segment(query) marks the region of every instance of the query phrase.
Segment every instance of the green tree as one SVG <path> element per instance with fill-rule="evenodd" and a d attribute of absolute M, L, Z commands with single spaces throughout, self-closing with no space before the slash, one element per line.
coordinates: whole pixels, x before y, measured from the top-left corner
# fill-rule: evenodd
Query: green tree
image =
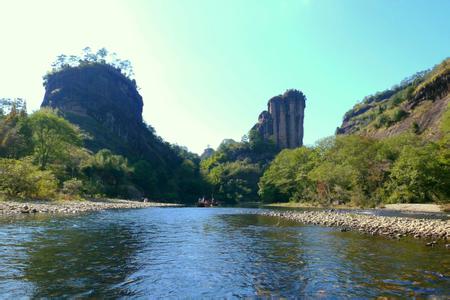
<path fill-rule="evenodd" d="M 422 147 L 418 147 L 408 146 L 404 147 L 398 159 L 393 166 L 389 180 L 386 184 L 386 189 L 389 195 L 387 201 L 393 203 L 401 202 L 399 203 L 412 202 L 419 203 L 435 201 L 449 201 L 450 192 L 450 170 L 449 165 L 439 159 L 439 148 L 437 144 L 430 142 Z"/>
<path fill-rule="evenodd" d="M 100 62 L 102 63 L 106 63 L 106 59 L 108 55 L 108 51 L 107 49 L 103 47 L 104 48 L 99 49 L 96 54 L 96 56 L 100 58 Z"/>
<path fill-rule="evenodd" d="M 101 193 L 111 197 L 119 196 L 128 197 L 126 189 L 129 185 L 130 179 L 131 169 L 126 158 L 122 156 L 113 154 L 110 150 L 102 149 L 95 154 L 88 163 L 84 166 L 83 171 L 89 181 L 89 186 L 91 190 L 91 193 Z"/>
<path fill-rule="evenodd" d="M 32 142 L 34 150 L 34 157 L 41 170 L 46 169 L 49 163 L 52 163 L 61 160 L 67 159 L 72 148 L 81 146 L 82 142 L 82 138 L 79 129 L 55 113 L 55 111 L 48 109 L 41 109 L 30 116 L 28 121 L 31 131 Z"/>
<path fill-rule="evenodd" d="M 211 169 L 207 176 L 207 180 L 213 185 L 214 196 L 218 199 L 229 203 L 233 203 L 245 201 L 254 201 L 258 199 L 257 192 L 257 185 L 261 172 L 259 165 L 251 163 L 247 161 L 235 161 L 231 162 L 226 162 L 218 165 Z"/>
<path fill-rule="evenodd" d="M 133 182 L 137 184 L 145 193 L 148 196 L 155 195 L 158 193 L 157 178 L 157 173 L 154 167 L 147 161 L 143 160 L 138 160 L 133 166 L 132 178 Z"/>
<path fill-rule="evenodd" d="M 251 129 L 248 136 L 249 146 L 252 151 L 258 153 L 275 153 L 276 151 L 276 147 L 275 143 L 271 140 L 265 140 L 257 130 Z"/>
<path fill-rule="evenodd" d="M 19 158 L 30 154 L 32 148 L 29 141 L 30 139 L 30 131 L 27 122 L 26 104 L 24 100 L 19 98 L 20 99 L 0 99 L 0 110 L 3 114 L 0 118 L 0 157 Z"/>
<path fill-rule="evenodd" d="M 375 140 L 359 136 L 338 136 L 333 140 L 327 140 L 325 145 L 319 145 L 316 167 L 309 173 L 309 178 L 315 182 L 317 186 L 316 196 L 319 201 L 324 203 L 339 202 L 347 202 L 351 201 L 359 205 L 367 205 L 367 203 L 379 185 L 379 181 L 382 176 L 382 170 L 379 166 L 376 156 L 378 146 Z"/>
<path fill-rule="evenodd" d="M 313 186 L 313 182 L 309 179 L 308 175 L 315 163 L 314 156 L 316 155 L 315 150 L 305 147 L 294 149 L 286 149 L 280 152 L 272 162 L 269 167 L 264 173 L 259 182 L 259 194 L 264 202 L 269 202 L 293 200 L 299 201 L 304 200 L 308 196 L 308 192 Z"/>

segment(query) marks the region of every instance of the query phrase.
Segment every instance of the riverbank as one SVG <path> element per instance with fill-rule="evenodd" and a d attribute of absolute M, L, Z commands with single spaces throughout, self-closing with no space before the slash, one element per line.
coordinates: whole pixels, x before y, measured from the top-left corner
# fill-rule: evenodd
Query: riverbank
<path fill-rule="evenodd" d="M 0 201 L 0 215 L 32 214 L 37 213 L 64 213 L 69 214 L 110 209 L 146 208 L 147 207 L 157 207 L 180 206 L 179 204 L 151 202 L 144 202 L 119 199 L 94 199 L 90 200 L 70 201 L 32 201 L 28 202 L 22 201 Z"/>
<path fill-rule="evenodd" d="M 384 208 L 388 210 L 405 211 L 417 212 L 438 213 L 442 212 L 449 211 L 449 209 L 448 205 L 428 204 L 386 204 Z"/>
<path fill-rule="evenodd" d="M 381 209 L 400 211 L 421 212 L 430 213 L 437 213 L 446 212 L 450 211 L 450 205 L 428 204 L 404 203 L 400 204 L 386 204 L 378 208 Z M 287 203 L 277 203 L 265 204 L 264 207 L 270 207 L 293 208 L 323 208 L 346 209 L 359 209 L 361 208 L 347 205 L 334 205 L 330 207 L 326 207 L 318 205 L 315 205 L 308 203 L 285 202 Z"/>
<path fill-rule="evenodd" d="M 341 212 L 332 210 L 326 211 L 265 211 L 260 214 L 275 217 L 279 217 L 307 224 L 320 225 L 332 227 L 341 227 L 342 231 L 354 230 L 374 235 L 380 235 L 395 238 L 400 238 L 404 236 L 411 236 L 415 238 L 421 238 L 446 241 L 450 240 L 450 221 L 445 220 L 427 219 L 419 219 L 400 217 L 391 217 L 367 215 L 362 215 L 345 212 Z M 435 245 L 431 241 L 430 246 Z"/>

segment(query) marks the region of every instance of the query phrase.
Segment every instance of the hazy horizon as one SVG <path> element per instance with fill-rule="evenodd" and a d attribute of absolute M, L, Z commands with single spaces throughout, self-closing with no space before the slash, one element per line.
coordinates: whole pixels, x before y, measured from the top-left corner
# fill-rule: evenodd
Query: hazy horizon
<path fill-rule="evenodd" d="M 123 58 L 131 60 L 144 102 L 143 118 L 167 141 L 188 147 L 191 151 L 199 153 L 209 144 L 216 148 L 225 137 L 239 140 L 257 121 L 259 113 L 266 108 L 267 100 L 292 88 L 302 90 L 307 98 L 305 117 L 305 144 L 313 144 L 316 140 L 334 134 L 335 128 L 340 125 L 344 113 L 364 97 L 397 84 L 404 78 L 419 71 L 430 68 L 450 55 L 450 19 L 446 16 L 450 8 L 448 1 L 289 1 L 97 1 L 0 1 L 0 31 L 3 43 L 1 50 L 0 97 L 21 97 L 26 99 L 29 112 L 38 109 L 44 95 L 42 78 L 58 54 L 79 54 L 86 45 L 96 49 L 103 47 Z"/>

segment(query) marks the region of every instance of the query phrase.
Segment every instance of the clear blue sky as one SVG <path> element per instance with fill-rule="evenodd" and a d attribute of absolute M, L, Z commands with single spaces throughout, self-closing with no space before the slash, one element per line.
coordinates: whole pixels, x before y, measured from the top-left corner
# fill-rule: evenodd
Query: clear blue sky
<path fill-rule="evenodd" d="M 238 139 L 251 128 L 270 97 L 282 93 L 289 88 L 301 89 L 308 98 L 305 121 L 305 144 L 312 144 L 318 139 L 332 134 L 341 121 L 344 113 L 363 97 L 396 84 L 405 77 L 434 65 L 450 55 L 450 1 L 430 1 L 399 0 L 393 1 L 351 0 L 223 0 L 61 1 L 46 1 L 0 0 L 0 97 L 26 97 L 31 112 L 39 107 L 44 93 L 41 78 L 59 53 L 78 54 L 86 45 L 94 48 L 105 47 L 132 61 L 144 101 L 144 119 L 155 127 L 158 133 L 166 140 L 186 146 L 193 151 L 201 152 L 208 143 L 215 147 L 225 138 Z"/>

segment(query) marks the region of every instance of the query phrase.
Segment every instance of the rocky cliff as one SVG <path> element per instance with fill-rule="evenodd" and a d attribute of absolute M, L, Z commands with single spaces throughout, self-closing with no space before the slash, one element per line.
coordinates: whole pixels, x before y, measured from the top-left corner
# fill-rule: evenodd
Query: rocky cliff
<path fill-rule="evenodd" d="M 392 88 L 367 97 L 345 114 L 342 125 L 337 128 L 336 134 L 358 134 L 378 138 L 392 136 L 407 132 L 412 132 L 431 139 L 436 139 L 441 137 L 442 133 L 440 129 L 442 118 L 448 109 L 450 101 L 450 59 L 446 59 L 440 64 L 434 67 L 433 69 L 418 73 L 404 80 L 398 85 Z"/>
<path fill-rule="evenodd" d="M 132 160 L 143 159 L 157 163 L 165 162 L 172 159 L 166 156 L 174 156 L 169 149 L 167 145 L 154 135 L 151 127 L 144 125 L 142 117 L 143 101 L 141 96 L 137 90 L 135 82 L 122 74 L 119 70 L 107 64 L 92 63 L 73 67 L 65 68 L 46 76 L 45 84 L 45 95 L 41 106 L 58 109 L 66 119 L 80 127 L 89 137 L 85 142 L 85 146 L 94 152 L 106 147 L 116 153 L 124 155 Z"/>
<path fill-rule="evenodd" d="M 306 98 L 302 92 L 297 90 L 287 90 L 283 95 L 275 96 L 268 101 L 268 110 L 263 112 L 259 115 L 258 122 L 252 129 L 257 131 L 263 139 L 273 141 L 279 149 L 299 147 L 303 145 L 303 136 L 304 130 L 303 125 L 304 117 L 304 113 Z"/>

